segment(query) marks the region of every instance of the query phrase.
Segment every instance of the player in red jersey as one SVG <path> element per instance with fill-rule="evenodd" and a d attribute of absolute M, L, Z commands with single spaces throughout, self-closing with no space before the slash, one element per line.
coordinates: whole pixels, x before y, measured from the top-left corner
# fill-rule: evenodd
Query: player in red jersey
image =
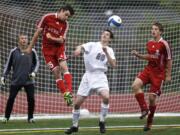
<path fill-rule="evenodd" d="M 40 34 L 42 34 L 42 52 L 44 56 L 45 60 L 46 63 L 52 72 L 55 76 L 57 86 L 60 91 L 60 92 L 64 94 L 64 98 L 68 106 L 73 104 L 72 97 L 72 76 L 69 72 L 66 60 L 67 58 L 65 54 L 65 46 L 66 36 L 68 29 L 68 24 L 67 19 L 72 16 L 74 15 L 74 10 L 70 5 L 66 5 L 62 7 L 61 7 L 57 13 L 51 13 L 44 15 L 38 23 L 36 32 L 35 32 L 28 49 L 25 51 L 30 52 L 31 52 L 32 48 L 33 48 L 36 41 Z M 63 72 L 63 77 L 61 75 Z"/>
<path fill-rule="evenodd" d="M 156 96 L 160 96 L 162 87 L 164 81 L 167 82 L 171 81 L 172 60 L 171 50 L 169 45 L 161 36 L 163 32 L 163 27 L 161 23 L 157 22 L 154 22 L 152 26 L 151 32 L 153 39 L 153 40 L 148 41 L 146 46 L 147 48 L 147 54 L 141 54 L 139 53 L 135 50 L 132 51 L 132 54 L 141 59 L 147 60 L 149 64 L 145 67 L 143 71 L 139 73 L 132 85 L 132 88 L 135 94 L 135 97 L 141 109 L 142 115 L 141 113 L 140 119 L 143 119 L 148 114 L 147 123 L 144 128 L 144 131 L 147 131 L 151 129 L 152 124 L 154 115 L 156 108 Z M 144 98 L 144 94 L 141 88 L 144 85 L 148 83 L 150 83 L 149 98 L 149 106 L 148 108 Z"/>

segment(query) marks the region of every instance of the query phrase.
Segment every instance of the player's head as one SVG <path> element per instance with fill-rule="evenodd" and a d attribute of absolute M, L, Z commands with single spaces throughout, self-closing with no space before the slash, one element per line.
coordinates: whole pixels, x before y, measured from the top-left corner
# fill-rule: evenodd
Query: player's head
<path fill-rule="evenodd" d="M 162 24 L 158 22 L 154 22 L 152 25 L 151 33 L 154 38 L 160 37 L 163 33 L 164 31 L 163 25 Z"/>
<path fill-rule="evenodd" d="M 103 31 L 101 35 L 101 42 L 108 42 L 109 43 L 114 37 L 114 35 L 111 30 L 107 29 Z"/>
<path fill-rule="evenodd" d="M 24 34 L 19 34 L 18 38 L 18 42 L 20 46 L 27 46 L 28 42 L 28 36 Z"/>
<path fill-rule="evenodd" d="M 74 15 L 74 10 L 70 5 L 66 5 L 62 7 L 58 10 L 58 18 L 63 21 L 65 21 L 70 17 Z"/>

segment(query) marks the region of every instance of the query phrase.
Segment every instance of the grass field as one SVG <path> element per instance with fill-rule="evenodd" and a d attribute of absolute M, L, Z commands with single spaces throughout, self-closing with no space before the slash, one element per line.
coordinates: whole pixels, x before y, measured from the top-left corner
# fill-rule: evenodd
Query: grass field
<path fill-rule="evenodd" d="M 108 118 L 106 123 L 107 127 L 107 131 L 104 135 L 179 135 L 180 133 L 180 117 L 157 117 L 159 118 L 155 118 L 154 124 L 152 130 L 148 132 L 143 132 L 142 129 L 145 122 L 145 120 L 140 120 L 137 118 Z M 30 124 L 28 123 L 24 120 L 14 120 L 10 121 L 6 124 L 0 124 L 0 135 L 52 135 L 64 135 L 64 130 L 68 128 L 71 124 L 71 119 L 52 119 L 50 120 L 37 120 L 35 124 Z M 74 133 L 74 135 L 99 135 L 98 120 L 99 119 L 81 119 L 79 124 L 80 128 L 78 133 Z"/>

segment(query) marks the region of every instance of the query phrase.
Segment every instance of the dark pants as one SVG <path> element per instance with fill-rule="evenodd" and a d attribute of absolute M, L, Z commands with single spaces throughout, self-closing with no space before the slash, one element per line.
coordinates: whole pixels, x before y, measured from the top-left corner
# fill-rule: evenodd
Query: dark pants
<path fill-rule="evenodd" d="M 6 107 L 5 113 L 5 117 L 8 119 L 9 119 L 11 114 L 14 102 L 17 95 L 19 91 L 19 89 L 20 91 L 23 86 L 27 95 L 28 109 L 28 120 L 32 118 L 33 118 L 34 106 L 35 106 L 34 93 L 34 85 L 32 84 L 28 84 L 30 85 L 11 85 L 10 88 L 10 92 Z"/>

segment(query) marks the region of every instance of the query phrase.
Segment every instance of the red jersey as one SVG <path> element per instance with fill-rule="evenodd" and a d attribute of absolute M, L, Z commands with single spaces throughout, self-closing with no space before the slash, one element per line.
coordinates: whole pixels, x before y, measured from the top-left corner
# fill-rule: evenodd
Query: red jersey
<path fill-rule="evenodd" d="M 147 67 L 148 68 L 152 69 L 154 71 L 166 73 L 165 72 L 167 60 L 173 59 L 172 58 L 172 56 L 170 47 L 168 43 L 166 43 L 168 42 L 162 39 L 164 38 L 162 38 L 157 42 L 153 40 L 149 40 L 151 41 L 147 42 L 147 51 L 150 56 L 149 61 Z"/>
<path fill-rule="evenodd" d="M 39 22 L 37 27 L 39 28 L 43 28 L 43 38 L 42 45 L 43 43 L 43 48 L 48 48 L 57 47 L 61 46 L 61 48 L 64 48 L 64 43 L 60 43 L 62 44 L 52 41 L 48 40 L 46 36 L 47 33 L 49 33 L 54 37 L 58 37 L 62 36 L 65 40 L 66 39 L 66 35 L 68 30 L 68 22 L 66 21 L 62 21 L 57 18 L 57 13 L 50 13 L 45 15 L 41 18 L 40 22 Z"/>

